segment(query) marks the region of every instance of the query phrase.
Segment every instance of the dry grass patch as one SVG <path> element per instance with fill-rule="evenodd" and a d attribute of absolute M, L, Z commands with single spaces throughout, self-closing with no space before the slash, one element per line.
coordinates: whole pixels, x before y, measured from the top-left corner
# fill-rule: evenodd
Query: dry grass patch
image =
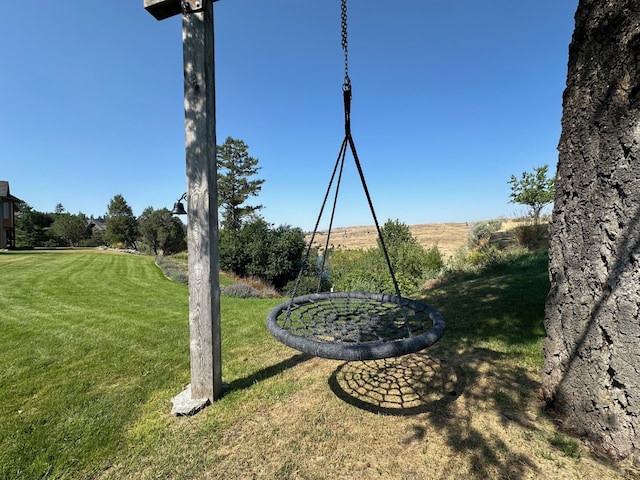
<path fill-rule="evenodd" d="M 516 368 L 493 351 L 481 349 L 451 353 L 437 348 L 429 352 L 380 361 L 347 363 L 314 358 L 299 362 L 277 375 L 280 382 L 304 385 L 289 397 L 255 409 L 226 412 L 215 405 L 196 418 L 172 420 L 171 429 L 180 435 L 195 427 L 200 430 L 207 425 L 225 424 L 224 428 L 213 431 L 206 445 L 191 445 L 202 458 L 200 478 L 217 479 L 451 479 L 455 478 L 502 479 L 552 478 L 556 479 L 595 478 L 604 479 L 625 478 L 611 467 L 594 459 L 574 441 L 576 449 L 570 457 L 561 449 L 554 426 L 541 415 L 536 372 Z M 408 392 L 418 396 L 405 405 L 392 400 Z M 359 376 L 368 377 L 364 389 L 352 388 L 356 383 L 348 381 Z M 377 400 L 371 389 L 387 394 L 391 401 Z M 155 478 L 158 472 L 152 470 L 138 478 Z"/>
<path fill-rule="evenodd" d="M 409 229 L 418 242 L 426 248 L 437 245 L 445 261 L 451 256 L 462 246 L 466 245 L 470 223 L 435 223 L 431 224 L 410 225 Z M 360 248 L 365 249 L 375 247 L 377 243 L 377 232 L 375 226 L 358 226 L 354 227 L 337 228 L 332 230 L 330 243 L 337 248 L 356 249 Z M 314 245 L 321 247 L 325 246 L 327 231 L 319 231 L 315 237 Z M 309 234 L 306 241 L 310 240 Z"/>

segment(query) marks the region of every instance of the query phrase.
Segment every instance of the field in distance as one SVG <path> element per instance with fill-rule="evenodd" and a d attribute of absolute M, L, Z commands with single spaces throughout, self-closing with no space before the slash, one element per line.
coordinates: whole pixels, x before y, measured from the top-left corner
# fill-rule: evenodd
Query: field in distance
<path fill-rule="evenodd" d="M 475 223 L 439 223 L 412 225 L 409 226 L 411 233 L 418 241 L 422 245 L 427 248 L 437 244 L 444 260 L 448 259 L 462 246 L 466 245 L 469 232 Z M 354 249 L 375 247 L 377 243 L 377 229 L 373 226 L 366 226 L 344 227 L 332 229 L 330 243 L 336 248 Z M 313 245 L 325 247 L 327 231 L 318 231 Z M 310 233 L 307 237 L 307 242 L 310 238 Z"/>

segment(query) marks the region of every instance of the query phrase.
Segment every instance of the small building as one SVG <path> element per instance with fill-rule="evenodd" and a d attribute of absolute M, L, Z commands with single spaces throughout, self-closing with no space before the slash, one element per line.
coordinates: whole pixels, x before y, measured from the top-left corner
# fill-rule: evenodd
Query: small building
<path fill-rule="evenodd" d="M 8 181 L 0 181 L 0 249 L 15 248 L 15 213 L 19 211 L 19 205 L 22 201 L 18 198 L 10 194 L 9 185 Z"/>

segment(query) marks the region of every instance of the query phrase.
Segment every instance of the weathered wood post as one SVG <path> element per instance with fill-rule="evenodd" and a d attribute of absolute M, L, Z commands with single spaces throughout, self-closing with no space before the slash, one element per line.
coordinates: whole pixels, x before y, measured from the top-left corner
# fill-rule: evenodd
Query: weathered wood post
<path fill-rule="evenodd" d="M 218 214 L 215 121 L 214 43 L 212 0 L 144 0 L 144 8 L 159 21 L 182 13 L 182 24 L 187 187 L 188 219 L 187 231 L 188 243 L 190 349 L 191 386 L 173 400 L 174 406 L 172 414 L 192 414 L 222 395 L 220 307 L 218 233 Z"/>

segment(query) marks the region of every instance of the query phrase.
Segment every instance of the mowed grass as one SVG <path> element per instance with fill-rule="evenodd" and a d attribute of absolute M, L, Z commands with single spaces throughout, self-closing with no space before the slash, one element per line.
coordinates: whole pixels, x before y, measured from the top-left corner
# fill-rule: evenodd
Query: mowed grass
<path fill-rule="evenodd" d="M 192 418 L 170 416 L 171 400 L 189 381 L 188 287 L 167 280 L 149 257 L 91 251 L 0 253 L 0 350 L 0 478 L 113 479 L 129 478 L 304 479 L 558 478 L 625 478 L 621 469 L 593 459 L 579 443 L 559 433 L 543 414 L 538 396 L 544 302 L 548 288 L 545 253 L 524 256 L 486 273 L 455 278 L 423 294 L 423 299 L 440 310 L 448 321 L 445 337 L 430 351 L 384 361 L 347 363 L 307 357 L 276 342 L 266 332 L 265 316 L 280 300 L 222 298 L 223 375 L 230 388 L 223 398 Z"/>
<path fill-rule="evenodd" d="M 151 259 L 132 256 L 78 252 L 31 252 L 0 255 L 0 309 L 2 313 L 0 375 L 3 387 L 0 393 L 0 470 L 3 478 L 25 478 L 90 476 L 117 457 L 125 442 L 123 429 L 155 395 L 166 393 L 169 379 L 178 384 L 187 380 L 185 373 L 189 358 L 183 344 L 189 340 L 184 331 L 187 308 L 184 288 L 166 281 Z"/>
<path fill-rule="evenodd" d="M 170 401 L 189 381 L 188 293 L 186 286 L 167 281 L 150 257 L 94 252 L 25 252 L 0 254 L 0 310 L 2 318 L 0 335 L 0 478 L 85 478 L 93 476 L 119 458 L 128 447 L 127 432 L 148 407 L 162 413 L 170 408 Z M 250 335 L 251 328 L 235 329 L 237 335 Z M 225 343 L 236 342 L 235 335 L 228 335 Z M 263 301 L 259 308 L 260 314 L 266 306 Z M 256 321 L 252 328 L 261 328 Z"/>

